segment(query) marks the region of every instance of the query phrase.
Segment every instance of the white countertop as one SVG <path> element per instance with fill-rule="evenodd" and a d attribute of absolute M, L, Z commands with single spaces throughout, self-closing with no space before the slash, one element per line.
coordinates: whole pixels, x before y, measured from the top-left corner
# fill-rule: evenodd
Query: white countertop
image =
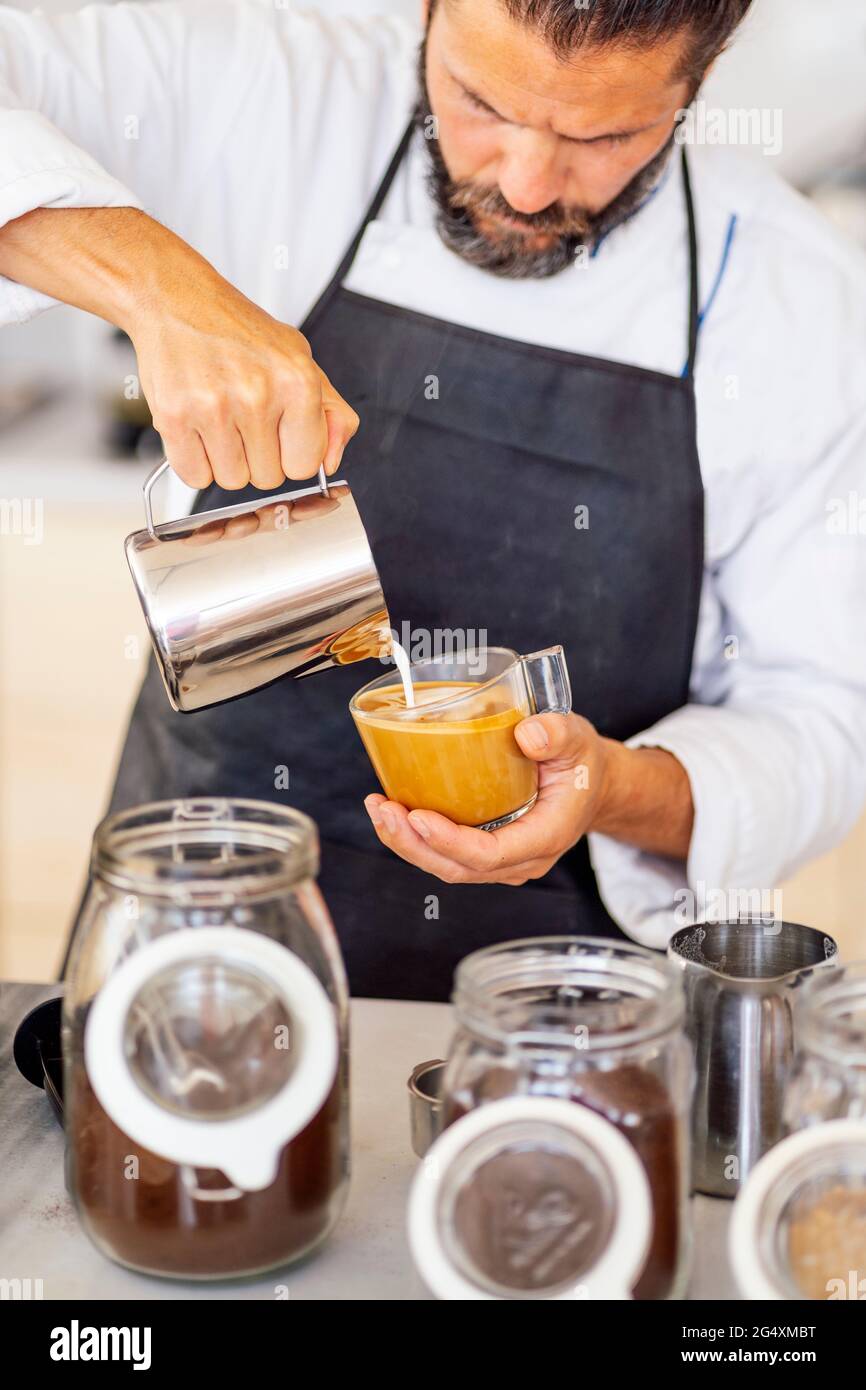
<path fill-rule="evenodd" d="M 417 1161 L 411 1150 L 406 1081 L 416 1062 L 445 1055 L 452 1026 L 451 1009 L 446 1005 L 360 1000 L 352 1004 L 352 1180 L 347 1208 L 327 1244 L 309 1260 L 257 1280 L 207 1284 L 160 1280 L 132 1273 L 112 1264 L 94 1249 L 79 1228 L 63 1179 L 63 1138 L 46 1099 L 19 1075 L 11 1059 L 11 1040 L 19 1019 L 40 1000 L 58 993 L 58 986 L 0 984 L 0 1111 L 4 1118 L 0 1139 L 0 1278 L 42 1278 L 44 1299 L 185 1300 L 273 1300 L 276 1286 L 288 1289 L 290 1299 L 334 1301 L 418 1301 L 428 1297 L 411 1263 L 405 1233 L 406 1199 Z M 694 1200 L 695 1248 L 690 1299 L 718 1300 L 736 1298 L 728 1265 L 724 1238 L 731 1204 L 701 1197 Z"/>

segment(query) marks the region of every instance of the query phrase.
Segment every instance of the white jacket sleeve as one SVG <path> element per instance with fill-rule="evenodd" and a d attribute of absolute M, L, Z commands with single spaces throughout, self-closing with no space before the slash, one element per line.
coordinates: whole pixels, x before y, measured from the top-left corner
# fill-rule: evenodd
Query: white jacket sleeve
<path fill-rule="evenodd" d="M 629 742 L 634 746 L 657 746 L 674 754 L 688 772 L 696 812 L 688 865 L 659 858 L 599 836 L 590 836 L 591 854 L 607 909 L 630 935 L 647 945 L 661 947 L 685 918 L 674 914 L 682 906 L 689 920 L 717 915 L 712 905 L 738 894 L 742 903 L 764 901 L 800 863 L 831 848 L 853 828 L 866 796 L 866 583 L 866 409 L 796 485 L 776 495 L 745 538 L 714 575 L 714 591 L 725 615 L 729 635 L 726 692 L 713 704 L 690 703 Z M 698 674 L 705 687 L 719 686 L 718 672 Z"/>
<path fill-rule="evenodd" d="M 130 206 L 141 207 L 140 201 L 116 179 L 112 178 L 93 158 L 66 138 L 37 111 L 13 108 L 14 98 L 0 86 L 3 108 L 0 112 L 0 226 L 39 207 L 58 208 Z M 34 290 L 0 277 L 0 324 L 25 321 L 55 302 Z"/>
<path fill-rule="evenodd" d="M 220 76 L 230 65 L 241 6 L 218 4 L 93 5 L 71 13 L 52 16 L 19 12 L 0 4 L 0 226 L 38 207 L 61 208 L 139 206 L 170 225 L 179 199 L 190 196 L 191 175 L 199 175 L 221 139 Z M 52 301 L 0 277 L 0 323 L 22 321 Z"/>

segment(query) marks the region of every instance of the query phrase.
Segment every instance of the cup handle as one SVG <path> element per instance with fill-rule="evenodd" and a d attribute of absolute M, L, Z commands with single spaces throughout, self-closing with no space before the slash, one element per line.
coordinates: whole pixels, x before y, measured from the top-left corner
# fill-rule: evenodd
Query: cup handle
<path fill-rule="evenodd" d="M 572 691 L 563 647 L 560 645 L 521 657 L 522 664 L 534 714 L 550 713 L 568 714 L 572 707 Z"/>
<path fill-rule="evenodd" d="M 155 528 L 152 510 L 152 492 L 155 485 L 161 477 L 170 467 L 170 461 L 166 458 L 155 467 L 148 476 L 143 486 L 143 499 L 146 527 L 151 538 L 158 542 L 161 538 Z M 317 479 L 321 492 L 325 497 L 329 497 L 329 488 L 327 476 L 323 465 L 319 470 Z"/>

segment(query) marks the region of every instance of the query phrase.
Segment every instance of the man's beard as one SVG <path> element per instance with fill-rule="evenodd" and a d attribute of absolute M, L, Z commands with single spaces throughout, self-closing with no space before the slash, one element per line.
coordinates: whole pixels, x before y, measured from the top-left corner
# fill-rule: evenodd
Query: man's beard
<path fill-rule="evenodd" d="M 555 203 L 535 214 L 521 214 L 514 211 L 497 188 L 481 188 L 471 182 L 457 182 L 450 177 L 437 139 L 429 135 L 431 106 L 426 81 L 426 41 L 421 50 L 419 76 L 421 94 L 416 111 L 416 125 L 424 136 L 429 155 L 427 183 L 436 208 L 436 226 L 445 245 L 470 264 L 500 276 L 515 279 L 551 277 L 574 264 L 581 250 L 595 248 L 608 232 L 634 214 L 660 183 L 676 136 L 673 131 L 662 149 L 640 170 L 613 201 L 597 214 Z M 513 232 L 504 225 L 493 239 L 484 233 L 478 220 L 492 215 L 516 224 Z M 549 238 L 542 247 L 532 246 L 533 235 Z"/>

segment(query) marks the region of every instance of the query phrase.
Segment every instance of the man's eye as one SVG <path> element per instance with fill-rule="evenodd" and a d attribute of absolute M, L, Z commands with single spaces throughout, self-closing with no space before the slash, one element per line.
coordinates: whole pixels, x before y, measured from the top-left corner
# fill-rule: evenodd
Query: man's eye
<path fill-rule="evenodd" d="M 607 150 L 624 145 L 632 140 L 633 136 L 628 133 L 598 137 L 588 140 L 577 137 L 562 137 L 570 143 L 590 149 Z"/>
<path fill-rule="evenodd" d="M 465 92 L 464 95 L 471 106 L 476 110 L 490 117 L 498 118 L 493 110 L 488 105 L 475 95 L 469 92 Z"/>
<path fill-rule="evenodd" d="M 626 144 L 632 137 L 628 134 L 618 134 L 598 138 L 589 142 L 591 147 L 595 147 L 601 150 L 615 148 Z"/>

